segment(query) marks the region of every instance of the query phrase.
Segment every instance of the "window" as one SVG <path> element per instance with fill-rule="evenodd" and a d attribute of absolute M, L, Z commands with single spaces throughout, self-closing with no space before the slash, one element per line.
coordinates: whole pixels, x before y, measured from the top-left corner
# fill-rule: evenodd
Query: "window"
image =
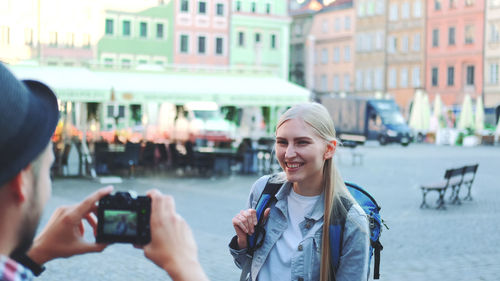
<path fill-rule="evenodd" d="M 351 50 L 350 46 L 345 46 L 344 51 L 344 59 L 347 63 L 348 62 L 351 60 Z"/>
<path fill-rule="evenodd" d="M 410 10 L 410 6 L 408 2 L 404 2 L 402 5 L 401 14 L 401 18 L 403 19 L 407 19 L 409 18 Z"/>
<path fill-rule="evenodd" d="M 371 70 L 365 70 L 365 74 L 364 87 L 365 90 L 372 90 L 373 88 L 373 71 Z"/>
<path fill-rule="evenodd" d="M 351 89 L 351 81 L 350 81 L 351 79 L 349 74 L 345 74 L 344 76 L 343 83 L 343 90 L 346 91 L 350 91 Z"/>
<path fill-rule="evenodd" d="M 474 0 L 465 0 L 465 5 L 468 6 L 473 6 L 474 4 Z"/>
<path fill-rule="evenodd" d="M 400 85 L 403 89 L 404 88 L 408 87 L 408 69 L 406 68 L 402 68 L 400 74 Z"/>
<path fill-rule="evenodd" d="M 216 15 L 219 16 L 224 16 L 224 4 L 220 3 L 217 3 L 216 6 Z"/>
<path fill-rule="evenodd" d="M 469 85 L 474 85 L 474 66 L 467 66 L 466 71 L 466 84 Z"/>
<path fill-rule="evenodd" d="M 336 19 L 335 17 L 334 25 L 335 31 L 340 31 L 341 27 L 341 20 L 338 16 Z"/>
<path fill-rule="evenodd" d="M 413 87 L 419 87 L 421 86 L 420 75 L 420 67 L 418 66 L 414 66 L 412 70 L 412 83 Z"/>
<path fill-rule="evenodd" d="M 490 64 L 490 84 L 495 85 L 497 85 L 499 80 L 499 66 L 497 63 L 494 63 Z"/>
<path fill-rule="evenodd" d="M 181 0 L 181 4 L 180 11 L 183 12 L 189 12 L 189 0 Z"/>
<path fill-rule="evenodd" d="M 129 69 L 131 66 L 131 60 L 129 59 L 122 59 L 121 62 L 122 68 L 127 69 Z"/>
<path fill-rule="evenodd" d="M 397 21 L 398 19 L 398 7 L 396 3 L 392 3 L 390 6 L 390 10 L 389 19 L 392 21 Z"/>
<path fill-rule="evenodd" d="M 198 39 L 198 53 L 201 54 L 205 54 L 206 50 L 206 37 L 204 36 L 199 36 Z"/>
<path fill-rule="evenodd" d="M 421 11 L 422 9 L 422 5 L 420 1 L 415 1 L 413 4 L 413 17 L 418 18 L 420 18 L 422 15 Z"/>
<path fill-rule="evenodd" d="M 274 34 L 272 34 L 270 40 L 271 38 L 271 45 L 270 43 L 271 49 L 276 49 L 276 35 Z"/>
<path fill-rule="evenodd" d="M 447 69 L 447 85 L 449 86 L 453 86 L 454 84 L 454 68 L 453 66 L 449 66 Z"/>
<path fill-rule="evenodd" d="M 333 78 L 333 91 L 336 92 L 340 91 L 340 79 L 339 75 L 334 75 Z"/>
<path fill-rule="evenodd" d="M 321 75 L 321 90 L 325 92 L 327 91 L 327 79 L 326 75 Z"/>
<path fill-rule="evenodd" d="M 105 67 L 109 68 L 112 67 L 113 63 L 114 65 L 114 60 L 111 58 L 106 58 L 105 57 L 104 62 Z"/>
<path fill-rule="evenodd" d="M 140 59 L 138 62 L 138 64 L 143 65 L 147 64 L 148 62 L 148 61 L 144 59 Z"/>
<path fill-rule="evenodd" d="M 180 52 L 183 53 L 188 53 L 189 51 L 189 36 L 187 35 L 181 35 L 180 38 Z"/>
<path fill-rule="evenodd" d="M 321 51 L 321 62 L 322 64 L 326 64 L 328 61 L 328 50 L 325 48 L 324 47 Z"/>
<path fill-rule="evenodd" d="M 433 29 L 432 34 L 432 46 L 434 47 L 438 47 L 439 45 L 439 30 L 437 29 Z"/>
<path fill-rule="evenodd" d="M 257 3 L 253 2 L 251 4 L 251 9 L 252 13 L 255 13 L 256 11 L 256 4 Z"/>
<path fill-rule="evenodd" d="M 363 80 L 363 71 L 361 70 L 357 70 L 356 73 L 356 90 L 362 90 Z"/>
<path fill-rule="evenodd" d="M 242 32 L 238 32 L 238 46 L 242 47 L 243 45 L 244 47 L 245 41 L 244 33 Z"/>
<path fill-rule="evenodd" d="M 407 52 L 408 52 L 409 43 L 409 39 L 407 35 L 404 35 L 402 38 L 401 51 L 406 53 Z"/>
<path fill-rule="evenodd" d="M 441 10 L 441 0 L 434 0 L 434 7 L 436 11 Z"/>
<path fill-rule="evenodd" d="M 198 13 L 201 14 L 206 14 L 206 2 L 204 1 L 199 1 L 198 4 Z"/>
<path fill-rule="evenodd" d="M 340 62 L 340 49 L 339 47 L 335 47 L 333 51 L 333 62 L 337 63 Z"/>
<path fill-rule="evenodd" d="M 223 38 L 217 37 L 216 40 L 216 44 L 215 48 L 217 56 L 218 55 L 222 55 L 223 53 Z"/>
<path fill-rule="evenodd" d="M 130 36 L 131 34 L 130 25 L 130 21 L 126 20 L 122 22 L 122 32 L 123 36 Z"/>
<path fill-rule="evenodd" d="M 362 2 L 358 2 L 357 9 L 357 13 L 358 17 L 364 17 L 365 13 L 365 8 L 364 4 L 366 3 Z"/>
<path fill-rule="evenodd" d="M 328 22 L 327 20 L 323 20 L 322 23 L 322 32 L 325 33 L 328 31 Z"/>
<path fill-rule="evenodd" d="M 376 33 L 375 44 L 375 49 L 378 50 L 384 50 L 384 44 L 385 38 L 384 31 L 379 31 Z"/>
<path fill-rule="evenodd" d="M 105 26 L 105 34 L 108 35 L 113 35 L 114 31 L 113 29 L 114 27 L 113 19 L 106 19 Z"/>
<path fill-rule="evenodd" d="M 432 86 L 437 87 L 438 85 L 438 69 L 437 67 L 433 67 L 431 71 L 431 80 Z"/>
<path fill-rule="evenodd" d="M 241 11 L 241 1 L 236 1 L 236 11 Z"/>
<path fill-rule="evenodd" d="M 266 14 L 270 14 L 271 12 L 271 4 L 270 3 L 266 3 Z"/>
<path fill-rule="evenodd" d="M 147 36 L 147 23 L 145 22 L 141 22 L 140 25 L 140 37 L 146 38 Z"/>
<path fill-rule="evenodd" d="M 255 33 L 255 43 L 260 43 L 261 39 L 261 34 L 259 33 Z"/>
<path fill-rule="evenodd" d="M 391 36 L 388 37 L 388 53 L 395 53 L 397 49 L 397 39 L 396 37 L 391 35 Z"/>
<path fill-rule="evenodd" d="M 472 25 L 466 25 L 465 28 L 465 44 L 473 44 L 474 42 L 474 26 Z"/>
<path fill-rule="evenodd" d="M 346 16 L 345 19 L 344 26 L 345 30 L 350 30 L 351 28 L 351 18 L 350 16 Z"/>
<path fill-rule="evenodd" d="M 420 41 L 421 35 L 418 33 L 414 35 L 413 42 L 413 51 L 420 51 L 420 45 L 421 45 Z"/>
<path fill-rule="evenodd" d="M 490 23 L 490 42 L 495 43 L 496 43 L 500 42 L 500 36 L 499 27 L 499 23 Z"/>
<path fill-rule="evenodd" d="M 451 45 L 455 45 L 455 27 L 449 27 L 448 38 L 448 44 Z"/>
<path fill-rule="evenodd" d="M 156 26 L 156 38 L 160 39 L 163 38 L 164 34 L 163 29 L 163 25 L 162 23 L 158 23 Z"/>
<path fill-rule="evenodd" d="M 449 0 L 449 8 L 452 9 L 456 8 L 456 0 Z"/>

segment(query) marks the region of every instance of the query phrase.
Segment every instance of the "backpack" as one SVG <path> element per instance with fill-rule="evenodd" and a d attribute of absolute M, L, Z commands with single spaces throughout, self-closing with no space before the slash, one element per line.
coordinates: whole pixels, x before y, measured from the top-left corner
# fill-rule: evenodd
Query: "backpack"
<path fill-rule="evenodd" d="M 370 236 L 370 251 L 369 266 L 371 263 L 371 257 L 375 254 L 374 267 L 374 279 L 379 279 L 380 257 L 380 251 L 384 248 L 379 240 L 382 229 L 381 228 L 382 223 L 388 229 L 380 215 L 380 207 L 371 195 L 362 188 L 353 183 L 345 182 L 347 188 L 351 194 L 367 215 L 369 220 Z M 264 223 L 265 224 L 263 213 L 276 200 L 275 195 L 281 187 L 283 183 L 272 183 L 272 175 L 266 185 L 259 199 L 255 209 L 257 214 L 258 224 L 256 225 L 254 234 L 248 236 L 248 252 L 249 256 L 253 256 L 253 254 L 263 243 L 265 235 Z M 343 231 L 345 226 L 345 217 L 334 222 L 330 222 L 329 232 L 332 270 L 336 270 L 339 264 L 340 254 L 342 250 Z M 347 210 L 352 206 L 344 204 Z"/>

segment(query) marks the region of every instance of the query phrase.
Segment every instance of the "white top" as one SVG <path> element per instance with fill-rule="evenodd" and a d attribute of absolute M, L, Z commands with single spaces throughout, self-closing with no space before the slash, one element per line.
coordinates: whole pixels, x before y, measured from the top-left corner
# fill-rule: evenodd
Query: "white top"
<path fill-rule="evenodd" d="M 291 280 L 291 261 L 292 257 L 297 251 L 298 245 L 302 242 L 303 238 L 299 225 L 305 219 L 305 215 L 310 213 L 320 196 L 303 196 L 295 193 L 292 188 L 287 198 L 288 208 L 288 226 L 287 228 L 271 250 L 257 278 L 260 281 L 264 281 Z"/>

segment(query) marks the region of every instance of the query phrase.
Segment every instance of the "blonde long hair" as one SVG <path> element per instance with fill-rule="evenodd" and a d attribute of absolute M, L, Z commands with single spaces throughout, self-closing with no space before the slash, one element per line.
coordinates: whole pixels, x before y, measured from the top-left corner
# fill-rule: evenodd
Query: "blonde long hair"
<path fill-rule="evenodd" d="M 322 236 L 320 274 L 320 281 L 327 281 L 332 280 L 331 259 L 329 237 L 329 226 L 331 221 L 346 216 L 347 211 L 342 202 L 341 198 L 345 198 L 352 202 L 356 202 L 349 193 L 339 172 L 332 158 L 325 160 L 323 168 L 323 177 L 324 207 L 324 219 Z M 291 119 L 300 119 L 312 127 L 317 134 L 325 141 L 328 146 L 333 141 L 337 141 L 334 124 L 326 108 L 322 105 L 318 103 L 305 103 L 296 105 L 286 111 L 280 118 L 277 125 L 276 130 L 287 121 Z"/>

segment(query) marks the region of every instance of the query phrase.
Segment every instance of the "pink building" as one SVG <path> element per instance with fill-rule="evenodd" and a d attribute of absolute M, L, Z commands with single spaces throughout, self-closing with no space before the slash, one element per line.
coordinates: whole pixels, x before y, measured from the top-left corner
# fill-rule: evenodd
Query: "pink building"
<path fill-rule="evenodd" d="M 354 41 L 355 23 L 355 13 L 352 0 L 338 0 L 325 7 L 314 16 L 312 27 L 310 33 L 314 38 L 314 50 L 315 54 L 314 69 L 314 91 L 321 93 L 335 93 L 344 92 L 349 93 L 353 92 L 355 49 Z"/>
<path fill-rule="evenodd" d="M 446 105 L 457 105 L 461 104 L 465 93 L 469 93 L 473 99 L 482 96 L 483 86 L 483 56 L 484 18 L 485 0 L 428 0 L 427 6 L 426 51 L 427 49 L 426 70 L 427 75 L 426 82 L 426 88 L 431 100 L 436 93 L 440 94 Z"/>
<path fill-rule="evenodd" d="M 174 0 L 174 12 L 175 16 L 174 27 L 174 55 L 173 59 L 175 64 L 185 64 L 221 66 L 227 66 L 229 63 L 229 36 L 231 5 L 231 0 L 202 0 L 198 1 L 180 0 Z"/>

